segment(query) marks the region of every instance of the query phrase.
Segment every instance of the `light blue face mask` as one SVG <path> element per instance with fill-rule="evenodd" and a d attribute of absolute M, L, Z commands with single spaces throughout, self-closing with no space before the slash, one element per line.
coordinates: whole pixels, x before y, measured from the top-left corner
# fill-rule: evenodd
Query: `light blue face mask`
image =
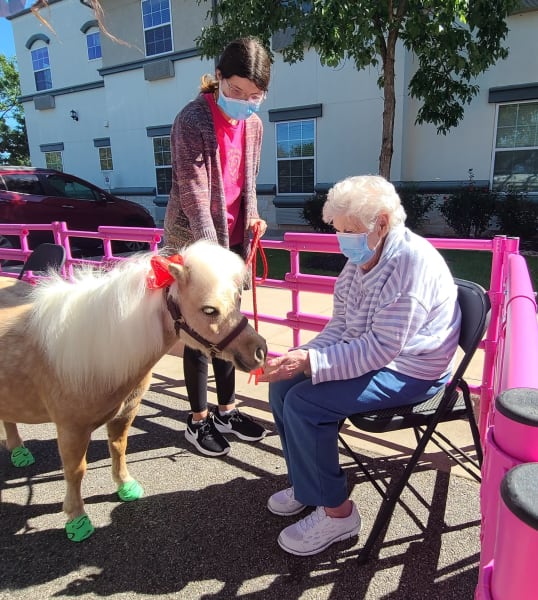
<path fill-rule="evenodd" d="M 336 233 L 337 237 L 342 254 L 348 258 L 351 263 L 358 265 L 363 265 L 372 259 L 375 254 L 375 250 L 371 250 L 368 246 L 367 239 L 368 233 Z"/>
<path fill-rule="evenodd" d="M 261 103 L 256 103 L 249 101 L 230 98 L 223 95 L 220 85 L 219 88 L 219 94 L 217 104 L 231 119 L 240 120 L 246 120 L 254 113 L 258 113 Z"/>

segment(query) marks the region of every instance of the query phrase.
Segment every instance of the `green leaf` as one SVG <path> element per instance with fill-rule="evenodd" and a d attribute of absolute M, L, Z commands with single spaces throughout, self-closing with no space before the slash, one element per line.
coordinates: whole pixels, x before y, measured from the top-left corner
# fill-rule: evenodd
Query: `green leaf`
<path fill-rule="evenodd" d="M 409 94 L 419 101 L 416 123 L 434 123 L 439 133 L 445 134 L 463 119 L 466 106 L 478 92 L 476 77 L 500 60 L 506 58 L 508 51 L 503 45 L 508 31 L 506 19 L 518 0 L 221 0 L 214 3 L 208 14 L 211 21 L 217 24 L 204 28 L 196 41 L 204 57 L 211 58 L 218 56 L 224 46 L 235 37 L 255 34 L 269 49 L 272 34 L 285 30 L 292 33 L 288 46 L 282 50 L 283 60 L 289 63 L 303 60 L 305 49 L 311 48 L 317 51 L 321 64 L 333 67 L 346 57 L 353 61 L 358 70 L 375 67 L 380 70 L 378 84 L 385 94 L 394 94 L 396 73 L 386 73 L 383 66 L 394 63 L 398 40 L 414 56 L 417 69 L 409 83 Z M 388 163 L 380 159 L 379 173 L 390 178 L 390 159 L 392 155 L 394 114 L 385 110 L 382 117 L 388 121 L 384 131 L 390 131 L 390 136 L 384 136 L 380 157 L 389 156 Z"/>

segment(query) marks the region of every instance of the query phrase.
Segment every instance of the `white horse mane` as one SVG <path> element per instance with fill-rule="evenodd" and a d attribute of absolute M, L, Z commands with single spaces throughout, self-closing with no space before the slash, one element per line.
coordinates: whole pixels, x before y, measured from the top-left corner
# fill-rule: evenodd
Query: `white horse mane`
<path fill-rule="evenodd" d="M 65 281 L 58 275 L 39 283 L 32 292 L 34 302 L 29 323 L 37 340 L 61 378 L 75 390 L 85 393 L 89 388 L 95 390 L 98 382 L 103 390 L 113 389 L 145 366 L 149 360 L 162 352 L 164 343 L 163 313 L 166 309 L 162 291 L 147 292 L 146 282 L 152 254 L 147 252 L 122 261 L 109 270 L 95 270 L 90 266 L 74 270 L 74 282 Z M 223 296 L 229 293 L 230 288 L 236 289 L 245 273 L 244 263 L 239 257 L 211 242 L 199 241 L 181 251 L 186 267 L 201 274 L 204 284 L 218 289 Z"/>
<path fill-rule="evenodd" d="M 73 282 L 65 281 L 58 275 L 37 285 L 32 293 L 34 302 L 29 325 L 35 331 L 38 342 L 61 377 L 76 390 L 87 390 L 89 385 L 95 386 L 97 378 L 104 389 L 111 389 L 141 368 L 163 345 L 162 305 L 164 301 L 160 292 L 146 293 L 146 277 L 150 270 L 149 255 L 139 255 L 131 259 L 123 261 L 108 271 L 83 267 L 74 271 Z"/>

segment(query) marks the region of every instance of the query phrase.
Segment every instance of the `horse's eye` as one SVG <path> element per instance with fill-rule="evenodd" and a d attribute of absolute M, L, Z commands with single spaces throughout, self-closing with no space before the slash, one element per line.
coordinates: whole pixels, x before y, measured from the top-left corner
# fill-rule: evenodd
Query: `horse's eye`
<path fill-rule="evenodd" d="M 208 316 L 216 316 L 218 315 L 218 311 L 215 307 L 209 306 L 204 306 L 202 309 L 203 313 Z"/>

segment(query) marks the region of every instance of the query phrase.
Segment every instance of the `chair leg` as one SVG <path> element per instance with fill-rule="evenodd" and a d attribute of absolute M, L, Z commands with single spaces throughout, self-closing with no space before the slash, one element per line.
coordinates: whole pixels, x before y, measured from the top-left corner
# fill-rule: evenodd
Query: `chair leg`
<path fill-rule="evenodd" d="M 466 382 L 463 379 L 460 383 L 460 388 L 462 389 L 464 401 L 467 409 L 469 425 L 470 427 L 477 456 L 479 466 L 482 467 L 483 458 L 483 454 L 481 440 L 479 431 L 474 414 L 469 388 Z"/>
<path fill-rule="evenodd" d="M 359 553 L 358 560 L 359 564 L 363 564 L 368 561 L 372 553 L 373 547 L 383 531 L 389 523 L 393 513 L 395 506 L 398 501 L 403 490 L 407 484 L 414 469 L 432 436 L 432 435 L 440 420 L 440 410 L 438 409 L 436 416 L 429 424 L 425 431 L 405 468 L 403 473 L 395 483 L 391 485 L 381 505 L 368 538 Z"/>
<path fill-rule="evenodd" d="M 379 484 L 364 465 L 360 459 L 358 455 L 349 445 L 342 436 L 343 435 L 339 434 L 339 440 L 342 445 L 345 449 L 350 457 L 351 457 L 364 475 L 375 488 L 382 497 L 385 498 L 387 492 Z"/>
<path fill-rule="evenodd" d="M 390 521 L 397 500 L 392 497 L 382 500 L 382 504 L 376 517 L 374 524 L 368 537 L 363 546 L 359 552 L 358 559 L 358 564 L 365 564 L 371 557 L 373 547 L 383 531 Z"/>

